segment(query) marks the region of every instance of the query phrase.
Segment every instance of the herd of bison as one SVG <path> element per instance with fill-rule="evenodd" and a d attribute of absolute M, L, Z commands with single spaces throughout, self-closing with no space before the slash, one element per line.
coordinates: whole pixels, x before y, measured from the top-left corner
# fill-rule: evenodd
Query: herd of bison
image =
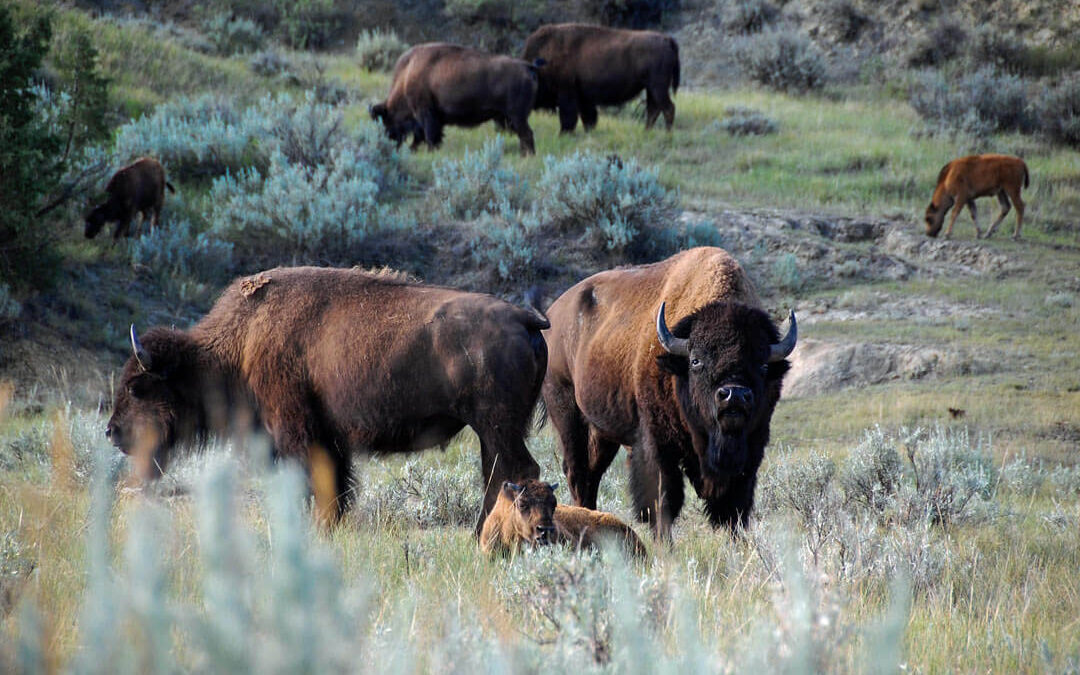
<path fill-rule="evenodd" d="M 491 552 L 559 541 L 588 545 L 602 535 L 619 539 L 633 556 L 646 552 L 633 530 L 610 514 L 596 512 L 599 483 L 621 447 L 626 447 L 633 508 L 657 538 L 666 538 L 682 507 L 687 480 L 702 500 L 711 524 L 734 531 L 748 523 L 772 416 L 798 335 L 793 311 L 783 335 L 765 313 L 747 274 L 723 249 L 699 246 L 657 263 L 604 271 L 576 283 L 546 309 L 516 306 L 492 296 L 429 285 L 389 272 L 307 267 L 277 268 L 233 281 L 202 320 L 187 331 L 158 327 L 130 334 L 132 354 L 124 366 L 106 433 L 145 480 L 159 476 L 175 447 L 260 430 L 269 434 L 276 456 L 298 461 L 308 472 L 319 519 L 335 523 L 350 504 L 353 454 L 403 452 L 443 445 L 468 425 L 479 437 L 485 495 L 476 528 L 482 550 Z M 648 127 L 662 114 L 669 130 L 676 110 L 670 96 L 679 87 L 679 50 L 673 38 L 654 32 L 565 24 L 541 27 L 527 39 L 522 60 L 443 43 L 414 46 L 394 66 L 389 96 L 370 110 L 392 140 L 439 146 L 445 125 L 476 125 L 490 120 L 518 134 L 524 155 L 535 152 L 528 116 L 534 108 L 558 109 L 562 132 L 573 132 L 579 115 L 587 131 L 597 123 L 597 106 L 623 103 L 646 91 Z M 1014 204 L 1018 239 L 1025 208 L 1019 192 L 1030 180 L 1023 160 L 1001 154 L 957 158 L 942 169 L 925 218 L 927 235 L 936 237 L 950 208 L 954 209 L 945 237 L 965 205 L 976 219 L 975 197 L 998 196 L 1002 209 L 987 238 Z M 87 216 L 85 235 L 93 238 L 106 222 L 117 222 L 113 237 L 132 236 L 131 222 L 139 212 L 156 226 L 168 184 L 160 162 L 144 157 L 116 173 L 107 185 L 108 201 Z M 556 505 L 553 484 L 543 482 L 524 441 L 540 397 L 562 449 L 562 466 L 575 506 Z"/>

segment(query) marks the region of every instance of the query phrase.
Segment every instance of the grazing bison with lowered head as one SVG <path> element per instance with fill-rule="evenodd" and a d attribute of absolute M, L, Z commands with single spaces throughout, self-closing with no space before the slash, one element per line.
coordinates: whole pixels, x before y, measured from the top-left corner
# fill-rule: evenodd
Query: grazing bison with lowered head
<path fill-rule="evenodd" d="M 535 154 L 533 133 L 528 123 L 537 90 L 537 69 L 543 65 L 542 60 L 532 63 L 447 43 L 431 43 L 413 46 L 399 58 L 394 67 L 390 92 L 386 100 L 370 108 L 372 118 L 382 123 L 389 137 L 400 145 L 408 133 L 413 135 L 412 150 L 425 141 L 432 149 L 441 145 L 444 125 L 475 126 L 494 119 L 501 127 L 508 127 L 518 135 L 522 155 Z"/>
<path fill-rule="evenodd" d="M 711 524 L 734 528 L 748 523 L 757 473 L 769 436 L 769 424 L 798 334 L 793 312 L 784 338 L 760 307 L 754 288 L 738 263 L 723 249 L 704 247 L 687 250 L 656 264 L 622 268 L 593 275 L 567 290 L 549 309 L 549 366 L 543 389 L 544 400 L 563 449 L 563 466 L 575 504 L 595 509 L 600 480 L 622 444 L 629 447 L 631 497 L 640 518 L 650 523 L 656 536 L 666 537 L 684 502 L 684 475 L 702 498 Z"/>
<path fill-rule="evenodd" d="M 467 424 L 480 437 L 482 477 L 487 488 L 477 533 L 503 482 L 539 476 L 539 468 L 523 444 L 546 368 L 547 351 L 540 331 L 550 324 L 537 310 L 516 307 L 489 295 L 464 292 L 356 270 L 302 267 L 278 268 L 233 281 L 206 316 L 188 331 L 158 327 L 140 337 L 131 330 L 132 355 L 124 367 L 107 435 L 124 453 L 146 458 L 147 478 L 158 473 L 176 444 L 217 434 L 244 432 L 261 425 L 271 437 L 276 456 L 295 459 L 306 467 L 329 466 L 330 482 L 311 472 L 319 515 L 333 522 L 349 503 L 352 453 L 408 452 L 444 444 Z"/>
<path fill-rule="evenodd" d="M 106 185 L 107 201 L 93 209 L 86 218 L 84 234 L 86 238 L 94 238 L 107 222 L 116 222 L 113 239 L 132 235 L 130 228 L 131 222 L 140 212 L 144 223 L 149 217 L 151 230 L 157 226 L 163 206 L 166 186 L 170 192 L 175 192 L 174 187 L 166 181 L 164 169 L 156 159 L 143 157 L 116 172 Z"/>
<path fill-rule="evenodd" d="M 1025 205 L 1021 197 L 1021 188 L 1029 186 L 1029 173 L 1025 162 L 1018 157 L 996 154 L 985 154 L 958 158 L 945 165 L 939 173 L 935 190 L 925 215 L 926 235 L 935 238 L 940 231 L 946 214 L 950 208 L 954 209 L 944 236 L 950 238 L 955 221 L 965 206 L 969 209 L 978 239 L 984 236 L 978 225 L 975 198 L 993 195 L 997 197 L 1001 207 L 999 214 L 984 235 L 988 239 L 1010 210 L 1010 199 L 1016 208 L 1016 225 L 1012 238 L 1017 241 L 1020 237 Z"/>
<path fill-rule="evenodd" d="M 562 132 L 573 132 L 579 115 L 586 131 L 596 126 L 598 114 L 597 105 L 621 105 L 639 95 L 643 89 L 646 93 L 646 128 L 651 128 L 662 112 L 669 131 L 673 125 L 675 106 L 669 93 L 677 92 L 680 75 L 678 46 L 673 38 L 656 32 L 619 29 L 573 23 L 543 26 L 530 35 L 525 44 L 523 58 L 528 61 L 543 59 L 547 65 L 540 71 L 536 108 L 558 110 Z"/>
<path fill-rule="evenodd" d="M 557 486 L 528 478 L 518 483 L 505 482 L 495 506 L 485 519 L 480 538 L 481 549 L 487 553 L 516 551 L 522 544 L 541 545 L 553 543 L 565 543 L 580 548 L 594 548 L 604 539 L 612 539 L 621 544 L 628 555 L 644 558 L 648 552 L 632 529 L 612 514 L 579 507 L 557 504 L 554 492 Z"/>

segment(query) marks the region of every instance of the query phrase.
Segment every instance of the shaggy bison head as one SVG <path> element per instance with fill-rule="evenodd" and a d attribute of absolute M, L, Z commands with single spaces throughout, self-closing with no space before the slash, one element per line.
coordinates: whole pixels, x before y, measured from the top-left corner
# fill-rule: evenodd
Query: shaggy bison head
<path fill-rule="evenodd" d="M 372 119 L 378 122 L 383 126 L 387 136 L 399 146 L 409 134 L 422 135 L 422 129 L 415 119 L 410 114 L 393 114 L 385 103 L 379 103 L 369 107 L 369 113 Z"/>
<path fill-rule="evenodd" d="M 665 352 L 656 359 L 661 369 L 676 376 L 676 391 L 680 409 L 691 435 L 702 473 L 708 478 L 724 478 L 755 470 L 760 458 L 749 458 L 749 440 L 752 435 L 767 434 L 772 411 L 779 396 L 780 382 L 789 367 L 786 358 L 796 346 L 797 328 L 794 312 L 790 314 L 788 334 L 780 340 L 777 329 L 763 311 L 740 303 L 714 302 L 691 314 L 669 331 L 665 317 L 665 304 L 661 304 L 657 317 L 657 335 Z"/>
<path fill-rule="evenodd" d="M 205 387 L 197 366 L 199 350 L 193 340 L 183 332 L 160 328 L 150 329 L 141 341 L 133 325 L 129 334 L 133 353 L 125 365 L 118 386 L 112 414 L 106 429 L 106 435 L 116 447 L 133 458 L 136 472 L 143 479 L 157 478 L 167 464 L 171 449 L 179 442 L 200 438 L 207 428 L 207 398 L 213 399 L 214 392 Z M 224 410 L 224 405 L 218 405 L 215 409 Z"/>
<path fill-rule="evenodd" d="M 511 502 L 513 506 L 509 517 L 514 526 L 515 534 L 524 542 L 535 545 L 544 545 L 553 543 L 555 527 L 553 518 L 557 501 L 554 492 L 558 484 L 552 484 L 533 479 L 525 479 L 517 483 L 505 482 L 502 488 L 502 496 Z"/>
<path fill-rule="evenodd" d="M 92 239 L 98 234 L 108 221 L 114 219 L 109 202 L 96 207 L 86 216 L 85 221 L 84 236 L 88 239 Z"/>

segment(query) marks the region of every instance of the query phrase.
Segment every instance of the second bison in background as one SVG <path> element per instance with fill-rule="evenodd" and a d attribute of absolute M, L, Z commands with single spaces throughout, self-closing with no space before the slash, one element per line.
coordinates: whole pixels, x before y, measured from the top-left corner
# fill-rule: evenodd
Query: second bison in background
<path fill-rule="evenodd" d="M 978 239 L 984 236 L 978 226 L 975 199 L 985 196 L 997 196 L 1001 209 L 999 213 L 984 235 L 989 238 L 1010 210 L 1010 199 L 1016 208 L 1017 214 L 1013 240 L 1019 239 L 1024 215 L 1025 205 L 1021 197 L 1021 188 L 1029 186 L 1029 173 L 1025 162 L 1018 157 L 996 154 L 985 154 L 958 158 L 945 165 L 939 173 L 935 190 L 925 215 L 926 235 L 936 237 L 950 208 L 955 208 L 943 237 L 950 238 L 956 218 L 966 205 L 969 209 Z"/>
<path fill-rule="evenodd" d="M 587 132 L 597 124 L 599 105 L 620 105 L 639 95 L 643 89 L 646 93 L 646 127 L 651 128 L 660 114 L 664 115 L 666 127 L 670 130 L 674 122 L 675 106 L 669 93 L 677 92 L 680 78 L 679 48 L 673 38 L 653 31 L 637 31 L 571 23 L 544 26 L 532 33 L 526 41 L 523 53 L 524 60 L 543 59 L 547 65 L 539 72 L 540 85 L 536 102 L 536 108 L 558 110 L 562 132 L 573 132 L 579 115 Z"/>
<path fill-rule="evenodd" d="M 549 309 L 549 366 L 542 394 L 563 448 L 563 467 L 576 505 L 595 509 L 600 480 L 622 445 L 629 446 L 630 486 L 638 517 L 651 523 L 656 536 L 667 536 L 684 502 L 684 475 L 704 501 L 711 524 L 732 528 L 747 524 L 752 507 L 756 476 L 769 436 L 770 421 L 798 334 L 793 313 L 784 339 L 766 315 L 745 272 L 726 250 L 704 247 L 687 250 L 656 264 L 616 269 L 591 276 L 565 292 Z M 679 321 L 669 330 L 667 311 Z"/>
<path fill-rule="evenodd" d="M 143 157 L 116 172 L 106 185 L 107 201 L 93 209 L 87 217 L 84 232 L 86 238 L 94 238 L 107 222 L 116 222 L 113 239 L 118 239 L 122 236 L 131 236 L 131 222 L 140 212 L 144 223 L 149 218 L 151 230 L 157 226 L 163 206 L 165 189 L 175 192 L 173 186 L 166 181 L 164 168 L 155 158 Z"/>
<path fill-rule="evenodd" d="M 537 90 L 537 64 L 447 43 L 431 43 L 413 46 L 399 58 L 393 71 L 391 89 L 386 100 L 371 107 L 371 117 L 381 122 L 390 138 L 400 144 L 410 132 L 414 138 L 411 146 L 414 150 L 424 141 L 433 149 L 441 145 L 444 125 L 475 126 L 492 119 L 518 134 L 522 155 L 535 154 L 534 136 L 528 122 Z"/>

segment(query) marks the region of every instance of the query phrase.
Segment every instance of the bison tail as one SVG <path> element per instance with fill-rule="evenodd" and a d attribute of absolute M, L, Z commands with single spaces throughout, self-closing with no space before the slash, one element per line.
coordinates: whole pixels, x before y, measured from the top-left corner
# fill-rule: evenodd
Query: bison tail
<path fill-rule="evenodd" d="M 526 326 L 532 330 L 544 330 L 550 328 L 550 321 L 546 315 L 540 307 L 540 302 L 541 294 L 538 287 L 534 286 L 525 292 L 524 297 L 526 308 L 529 312 L 530 316 L 526 319 Z"/>
<path fill-rule="evenodd" d="M 1027 167 L 1025 163 L 1024 168 L 1024 180 L 1023 187 L 1028 188 L 1030 183 L 1029 178 L 1029 172 Z"/>
<path fill-rule="evenodd" d="M 678 44 L 674 39 L 669 37 L 669 39 L 674 55 L 674 64 L 672 76 L 672 81 L 671 85 L 673 93 L 677 93 L 680 82 L 680 68 Z"/>
<path fill-rule="evenodd" d="M 174 187 L 170 182 L 166 181 L 165 185 L 168 189 L 170 193 L 175 193 L 176 191 Z"/>

